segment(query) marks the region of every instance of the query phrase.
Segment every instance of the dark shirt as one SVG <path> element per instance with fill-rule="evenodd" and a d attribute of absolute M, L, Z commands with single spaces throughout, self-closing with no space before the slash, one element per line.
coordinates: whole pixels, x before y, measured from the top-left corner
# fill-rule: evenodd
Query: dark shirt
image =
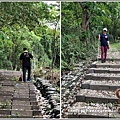
<path fill-rule="evenodd" d="M 23 68 L 25 66 L 31 66 L 30 59 L 33 58 L 32 54 L 31 54 L 27 52 L 23 52 L 20 56 L 20 60 L 22 60 L 22 64 Z"/>
<path fill-rule="evenodd" d="M 107 33 L 106 35 L 104 34 L 100 34 L 100 45 L 103 46 L 108 46 L 108 41 L 107 43 L 108 39 L 109 39 Z"/>

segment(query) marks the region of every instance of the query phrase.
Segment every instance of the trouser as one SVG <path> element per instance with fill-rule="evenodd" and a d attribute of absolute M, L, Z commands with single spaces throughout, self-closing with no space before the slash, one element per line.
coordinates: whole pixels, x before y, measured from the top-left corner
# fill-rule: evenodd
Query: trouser
<path fill-rule="evenodd" d="M 101 46 L 101 59 L 104 60 L 106 59 L 107 55 L 107 51 L 108 47 L 106 46 Z"/>
<path fill-rule="evenodd" d="M 30 66 L 23 66 L 23 80 L 24 82 L 29 81 L 30 81 L 31 68 Z M 26 79 L 26 72 L 28 69 L 28 73 L 27 80 Z"/>

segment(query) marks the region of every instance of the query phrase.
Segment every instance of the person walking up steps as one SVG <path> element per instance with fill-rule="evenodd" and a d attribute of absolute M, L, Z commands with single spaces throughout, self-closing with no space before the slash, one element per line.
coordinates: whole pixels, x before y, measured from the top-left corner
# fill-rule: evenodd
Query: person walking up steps
<path fill-rule="evenodd" d="M 101 47 L 101 61 L 102 63 L 106 62 L 107 52 L 107 48 L 108 50 L 110 46 L 109 42 L 109 38 L 107 34 L 107 28 L 105 28 L 104 27 L 103 32 L 102 34 L 99 34 L 100 45 Z"/>
<path fill-rule="evenodd" d="M 28 82 L 30 81 L 31 69 L 31 64 L 30 59 L 33 59 L 33 55 L 32 54 L 28 52 L 27 48 L 23 48 L 23 52 L 20 56 L 20 65 L 22 69 L 23 73 L 23 81 L 25 82 L 29 81 Z M 28 76 L 26 81 L 26 72 L 28 69 Z"/>

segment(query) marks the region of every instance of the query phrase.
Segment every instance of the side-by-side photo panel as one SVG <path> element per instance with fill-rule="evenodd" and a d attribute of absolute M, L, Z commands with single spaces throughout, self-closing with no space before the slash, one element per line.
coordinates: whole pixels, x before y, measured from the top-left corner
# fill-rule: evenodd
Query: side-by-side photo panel
<path fill-rule="evenodd" d="M 120 14 L 120 2 L 61 2 L 61 114 L 61 118 L 120 118 L 120 109 L 119 105 L 120 101 L 120 59 L 120 28 L 119 30 L 120 22 L 119 18 Z"/>
<path fill-rule="evenodd" d="M 0 2 L 0 62 L 0 118 L 60 118 L 60 2 L 54 1 L 42 1 L 40 2 Z"/>

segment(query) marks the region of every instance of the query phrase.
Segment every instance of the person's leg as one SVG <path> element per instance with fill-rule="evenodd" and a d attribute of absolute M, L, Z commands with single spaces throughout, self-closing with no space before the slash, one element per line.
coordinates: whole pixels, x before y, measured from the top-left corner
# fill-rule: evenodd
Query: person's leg
<path fill-rule="evenodd" d="M 28 68 L 28 76 L 27 81 L 30 81 L 31 69 L 30 65 Z"/>
<path fill-rule="evenodd" d="M 26 67 L 23 67 L 23 81 L 26 82 Z"/>
<path fill-rule="evenodd" d="M 101 59 L 103 63 L 104 57 L 104 46 L 101 46 Z"/>
<path fill-rule="evenodd" d="M 106 62 L 107 53 L 107 49 L 108 49 L 106 45 L 104 48 L 105 55 L 104 59 Z"/>

